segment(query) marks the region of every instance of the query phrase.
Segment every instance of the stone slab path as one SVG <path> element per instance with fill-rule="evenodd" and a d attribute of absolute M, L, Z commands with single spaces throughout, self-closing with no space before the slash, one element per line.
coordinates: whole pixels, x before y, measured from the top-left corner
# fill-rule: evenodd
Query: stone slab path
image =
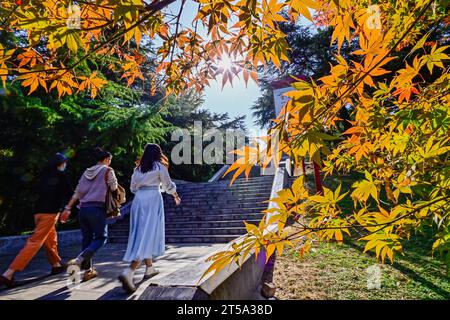
<path fill-rule="evenodd" d="M 0 300 L 123 300 L 137 300 L 149 284 L 170 283 L 170 279 L 176 275 L 178 270 L 188 264 L 205 258 L 215 251 L 221 248 L 224 244 L 189 244 L 167 245 L 165 254 L 157 259 L 153 264 L 161 273 L 150 279 L 143 280 L 144 267 L 139 268 L 135 276 L 135 281 L 138 285 L 138 290 L 131 295 L 124 292 L 117 278 L 121 271 L 127 264 L 121 260 L 126 250 L 126 244 L 108 243 L 96 255 L 94 262 L 100 276 L 88 282 L 79 284 L 74 287 L 68 286 L 68 278 L 66 274 L 47 276 L 50 270 L 43 248 L 24 271 L 16 274 L 16 281 L 20 286 L 8 290 L 0 288 Z M 60 247 L 60 255 L 65 262 L 79 254 L 79 246 Z M 1 255 L 0 260 L 0 272 L 6 269 L 15 255 Z"/>

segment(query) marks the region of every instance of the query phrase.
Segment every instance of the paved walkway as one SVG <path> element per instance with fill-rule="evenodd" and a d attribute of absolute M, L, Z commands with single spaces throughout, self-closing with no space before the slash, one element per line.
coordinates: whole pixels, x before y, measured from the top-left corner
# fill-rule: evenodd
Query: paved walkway
<path fill-rule="evenodd" d="M 54 276 L 44 276 L 50 272 L 50 267 L 48 263 L 43 248 L 24 271 L 16 274 L 16 281 L 20 285 L 12 289 L 0 289 L 0 300 L 92 300 L 136 300 L 150 284 L 166 283 L 170 282 L 170 274 L 192 262 L 205 258 L 217 249 L 221 248 L 224 244 L 191 244 L 167 245 L 165 254 L 157 259 L 154 263 L 155 267 L 160 270 L 160 274 L 148 280 L 143 281 L 144 266 L 136 272 L 135 281 L 139 285 L 137 291 L 131 295 L 124 292 L 117 278 L 121 271 L 127 264 L 121 261 L 126 248 L 126 244 L 108 244 L 97 253 L 94 262 L 99 273 L 99 277 L 71 288 L 68 287 L 68 278 L 66 274 L 62 274 Z M 72 246 L 59 249 L 63 262 L 76 256 L 79 250 L 79 246 Z M 13 255 L 2 255 L 0 259 L 0 272 L 6 269 L 14 257 Z"/>

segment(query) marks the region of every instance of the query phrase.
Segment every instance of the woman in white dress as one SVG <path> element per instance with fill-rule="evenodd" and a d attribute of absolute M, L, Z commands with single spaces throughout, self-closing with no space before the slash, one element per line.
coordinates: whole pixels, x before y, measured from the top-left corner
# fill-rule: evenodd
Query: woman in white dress
<path fill-rule="evenodd" d="M 135 195 L 132 203 L 130 215 L 130 230 L 127 248 L 123 260 L 130 263 L 129 268 L 125 269 L 119 277 L 124 289 L 129 292 L 134 292 L 136 288 L 133 281 L 133 277 L 136 269 L 144 262 L 146 266 L 144 278 L 149 278 L 159 273 L 152 265 L 153 259 L 163 254 L 165 250 L 164 207 L 160 187 L 161 185 L 163 190 L 174 197 L 175 204 L 179 205 L 181 200 L 176 192 L 176 186 L 172 181 L 167 170 L 168 162 L 167 157 L 163 154 L 159 145 L 155 144 L 147 144 L 145 148 L 144 153 L 132 176 L 130 189 Z"/>

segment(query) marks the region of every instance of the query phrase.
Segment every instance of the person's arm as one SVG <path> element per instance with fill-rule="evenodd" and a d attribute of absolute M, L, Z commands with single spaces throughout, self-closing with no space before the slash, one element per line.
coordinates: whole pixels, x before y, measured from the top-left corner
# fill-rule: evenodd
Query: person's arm
<path fill-rule="evenodd" d="M 160 165 L 160 174 L 162 186 L 166 193 L 171 194 L 174 198 L 176 205 L 180 204 L 181 200 L 177 192 L 176 191 L 176 187 L 175 183 L 171 180 L 168 170 L 164 165 Z"/>
<path fill-rule="evenodd" d="M 64 208 L 63 212 L 61 214 L 60 219 L 61 223 L 65 223 L 68 219 L 71 213 L 72 208 L 78 200 L 79 199 L 75 193 L 71 198 L 68 203 Z"/>
<path fill-rule="evenodd" d="M 72 185 L 71 184 L 66 174 L 62 173 L 61 180 L 61 186 L 62 192 L 63 198 L 62 196 L 63 202 L 63 203 L 67 203 L 73 193 Z"/>
<path fill-rule="evenodd" d="M 80 192 L 80 185 L 81 177 L 80 180 L 71 198 L 68 203 L 64 208 L 63 212 L 61 214 L 60 219 L 61 223 L 65 223 L 69 217 L 71 213 L 71 209 L 80 198 L 81 197 Z"/>
<path fill-rule="evenodd" d="M 111 191 L 114 191 L 118 189 L 118 181 L 115 174 L 114 170 L 111 167 L 110 169 L 107 183 Z"/>
<path fill-rule="evenodd" d="M 130 187 L 130 191 L 134 194 L 136 193 L 137 189 L 138 185 L 137 187 L 136 176 L 136 168 L 131 178 Z"/>

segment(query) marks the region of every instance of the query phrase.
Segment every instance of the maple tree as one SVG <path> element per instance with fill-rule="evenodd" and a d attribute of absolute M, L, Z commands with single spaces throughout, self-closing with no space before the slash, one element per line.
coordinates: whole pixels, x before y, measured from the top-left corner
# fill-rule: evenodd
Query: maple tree
<path fill-rule="evenodd" d="M 316 80 L 294 82 L 292 91 L 285 94 L 291 98 L 283 108 L 268 136 L 242 152 L 242 160 L 234 163 L 229 170 L 235 178 L 254 164 L 266 165 L 271 161 L 279 162 L 284 151 L 298 164 L 307 156 L 321 164 L 325 176 L 337 173 L 362 172 L 363 178 L 355 182 L 350 190 L 332 190 L 325 188 L 323 194 L 313 194 L 305 185 L 304 176 L 300 176 L 291 187 L 283 190 L 272 200 L 278 206 L 266 210 L 266 216 L 258 226 L 247 225 L 248 234 L 229 250 L 216 253 L 211 259 L 212 263 L 208 271 L 218 271 L 232 261 L 238 263 L 253 250 L 258 254 L 264 247 L 267 259 L 277 250 L 280 254 L 285 246 L 297 248 L 301 255 L 307 253 L 314 241 L 334 241 L 341 243 L 349 236 L 365 242 L 364 251 L 373 251 L 383 263 L 387 257 L 392 263 L 396 254 L 403 254 L 403 245 L 413 233 L 428 225 L 434 231 L 435 241 L 429 251 L 441 251 L 450 270 L 450 168 L 448 155 L 450 148 L 450 122 L 448 48 L 445 38 L 440 41 L 426 41 L 435 28 L 447 28 L 450 22 L 446 13 L 446 4 L 429 1 L 378 2 L 377 28 L 373 27 L 371 12 L 365 3 L 353 1 L 319 1 L 321 8 L 315 20 L 333 28 L 332 42 L 337 41 L 336 63 L 331 66 L 330 73 Z M 352 115 L 351 127 L 341 134 L 335 134 L 339 111 L 345 107 Z M 358 40 L 358 47 L 349 59 L 345 59 L 338 53 L 343 43 Z M 399 50 L 409 50 L 409 59 L 403 59 L 403 66 L 392 75 L 387 65 L 400 57 Z M 341 204 L 346 197 L 354 203 L 354 210 L 344 210 Z M 287 220 L 294 220 L 296 229 L 287 233 Z M 332 139 L 336 146 L 331 150 L 327 147 Z M 278 224 L 276 229 L 270 228 L 271 224 Z"/>
<path fill-rule="evenodd" d="M 5 0 L 0 5 L 0 29 L 9 32 L 26 32 L 27 42 L 18 46 L 8 47 L 0 46 L 0 75 L 3 82 L 9 77 L 22 81 L 23 85 L 29 87 L 31 93 L 39 87 L 48 90 L 56 89 L 59 97 L 81 90 L 91 90 L 93 98 L 105 83 L 95 75 L 84 75 L 76 72 L 76 67 L 94 56 L 99 59 L 108 56 L 118 57 L 109 67 L 111 71 L 121 73 L 130 85 L 137 78 L 144 79 L 140 69 L 146 58 L 139 50 L 141 42 L 156 39 L 162 43 L 158 49 L 158 68 L 150 80 L 155 90 L 164 84 L 166 94 L 181 92 L 193 87 L 199 91 L 220 73 L 223 75 L 223 83 L 232 82 L 233 77 L 239 74 L 247 81 L 251 78 L 257 79 L 256 65 L 271 61 L 279 66 L 281 60 L 288 60 L 284 52 L 288 49 L 283 34 L 275 23 L 286 20 L 277 13 L 286 6 L 276 1 L 214 1 L 198 0 L 198 12 L 192 27 L 181 26 L 180 19 L 186 0 L 180 1 L 180 12 L 176 16 L 162 11 L 176 0 L 147 1 L 137 0 L 90 0 L 86 1 L 26 0 L 18 4 L 12 0 Z M 223 55 L 230 55 L 234 66 L 225 69 L 217 66 Z M 207 28 L 209 37 L 204 39 L 196 29 Z M 77 58 L 79 52 L 84 54 Z"/>
<path fill-rule="evenodd" d="M 278 25 L 289 20 L 294 23 L 302 16 L 318 25 L 332 29 L 332 42 L 337 48 L 329 74 L 317 79 L 295 82 L 287 95 L 291 98 L 275 121 L 266 138 L 262 137 L 259 144 L 235 151 L 240 158 L 230 168 L 234 179 L 243 172 L 248 173 L 255 164 L 266 165 L 272 161 L 279 162 L 283 151 L 298 165 L 306 156 L 320 164 L 326 175 L 338 172 L 359 172 L 365 175 L 348 190 L 325 188 L 323 194 L 312 194 L 305 186 L 304 177 L 299 177 L 291 187 L 280 192 L 274 201 L 279 207 L 269 209 L 259 225 L 246 224 L 248 234 L 228 250 L 211 257 L 212 264 L 207 271 L 218 271 L 229 263 L 242 261 L 251 252 L 259 253 L 263 248 L 269 258 L 276 250 L 280 254 L 286 245 L 297 247 L 304 255 L 314 241 L 344 241 L 346 236 L 356 236 L 383 261 L 388 258 L 392 261 L 414 231 L 427 224 L 434 227 L 436 240 L 430 249 L 442 251 L 450 267 L 450 203 L 449 128 L 450 124 L 448 59 L 446 40 L 430 41 L 429 36 L 437 28 L 448 28 L 447 1 L 418 0 L 378 1 L 375 5 L 368 1 L 340 0 L 239 0 L 197 0 L 198 12 L 191 26 L 181 25 L 180 20 L 186 1 L 178 1 L 180 11 L 175 15 L 163 10 L 176 1 L 108 0 L 85 1 L 25 0 L 20 2 L 5 0 L 0 3 L 0 30 L 26 34 L 27 41 L 18 45 L 0 45 L 0 76 L 3 81 L 20 81 L 32 93 L 38 88 L 48 91 L 55 90 L 61 96 L 88 89 L 94 98 L 102 88 L 104 81 L 95 74 L 84 74 L 76 69 L 88 59 L 116 58 L 109 65 L 110 71 L 119 74 L 129 85 L 143 77 L 140 69 L 146 58 L 140 51 L 140 44 L 148 39 L 155 39 L 159 42 L 157 68 L 147 80 L 155 90 L 163 86 L 166 94 L 182 92 L 192 88 L 200 91 L 221 73 L 223 86 L 237 76 L 257 80 L 257 68 L 269 62 L 278 67 L 289 58 L 286 36 Z M 351 126 L 341 135 L 334 131 L 342 108 L 348 109 L 352 117 Z M 294 219 L 301 227 L 293 234 L 288 234 L 286 228 L 287 219 Z M 340 49 L 351 41 L 356 48 L 347 59 L 341 55 Z M 345 198 L 354 202 L 354 211 L 346 211 L 339 205 Z M 228 68 L 220 68 L 220 59 L 228 55 L 233 64 Z M 389 71 L 389 65 L 394 62 L 403 64 L 395 73 Z M 408 57 L 399 62 L 399 50 L 409 50 Z M 329 149 L 329 141 L 334 141 L 334 148 Z M 199 32 L 200 27 L 205 30 L 206 37 Z M 273 224 L 279 227 L 275 230 L 268 227 Z M 387 199 L 379 198 L 382 191 Z"/>

